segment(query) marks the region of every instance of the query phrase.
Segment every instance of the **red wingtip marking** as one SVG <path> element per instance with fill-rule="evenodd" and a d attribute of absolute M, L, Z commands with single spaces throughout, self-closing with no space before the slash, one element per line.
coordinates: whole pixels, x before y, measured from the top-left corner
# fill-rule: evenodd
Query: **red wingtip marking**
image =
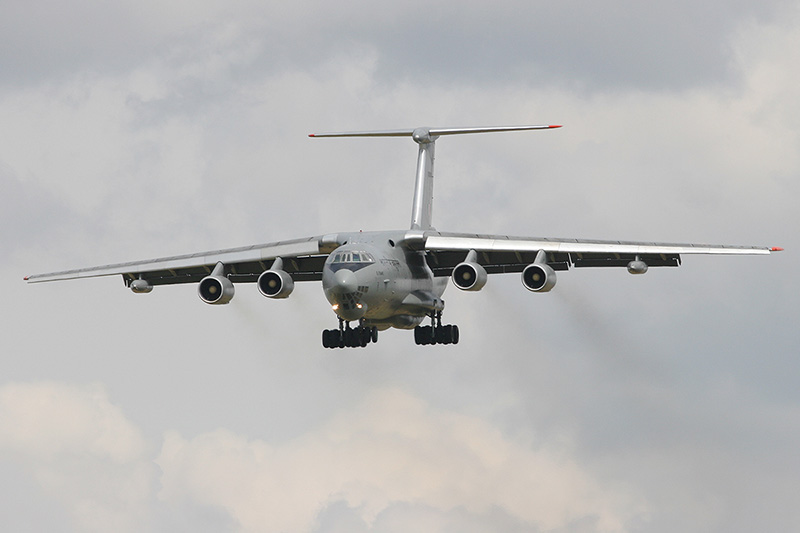
<path fill-rule="evenodd" d="M 784 249 L 780 247 L 773 247 L 772 246 L 771 251 L 777 252 L 780 251 L 784 251 Z"/>
<path fill-rule="evenodd" d="M 550 125 L 549 128 L 560 128 L 563 126 L 561 125 Z"/>
<path fill-rule="evenodd" d="M 308 137 L 315 137 L 315 134 L 311 133 L 313 134 L 309 134 Z"/>
<path fill-rule="evenodd" d="M 23 278 L 26 282 L 29 278 L 29 276 L 26 276 Z"/>

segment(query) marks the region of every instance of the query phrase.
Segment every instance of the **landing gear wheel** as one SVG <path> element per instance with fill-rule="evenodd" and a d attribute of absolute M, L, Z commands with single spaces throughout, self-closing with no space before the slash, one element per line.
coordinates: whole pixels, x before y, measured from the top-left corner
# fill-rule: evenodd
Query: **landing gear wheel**
<path fill-rule="evenodd" d="M 322 330 L 322 344 L 324 348 L 365 347 L 371 342 L 377 342 L 378 335 L 378 331 L 376 327 L 369 327 L 360 325 L 354 328 L 348 326 L 340 325 L 340 329 Z"/>
<path fill-rule="evenodd" d="M 447 345 L 452 343 L 453 327 L 452 325 L 445 325 L 440 328 L 441 334 L 441 340 L 440 342 Z"/>
<path fill-rule="evenodd" d="M 357 328 L 358 333 L 359 345 L 361 347 L 366 347 L 369 342 L 370 342 L 371 338 L 371 329 L 361 326 Z"/>
<path fill-rule="evenodd" d="M 417 326 L 414 331 L 415 333 L 415 343 L 419 345 L 427 345 L 436 344 L 437 341 L 436 336 L 436 330 L 431 326 Z"/>
<path fill-rule="evenodd" d="M 323 330 L 322 335 L 322 341 L 323 347 L 328 348 L 338 348 L 343 347 L 342 342 L 341 331 L 333 329 L 335 330 Z"/>
<path fill-rule="evenodd" d="M 426 339 L 424 333 L 424 326 L 418 326 L 414 328 L 414 332 L 415 344 L 419 345 L 423 345 L 427 344 Z"/>
<path fill-rule="evenodd" d="M 343 331 L 343 342 L 344 346 L 349 347 L 353 346 L 353 330 L 348 327 L 348 328 Z"/>
<path fill-rule="evenodd" d="M 441 311 L 431 315 L 432 322 L 432 326 L 419 326 L 415 327 L 414 332 L 415 343 L 418 345 L 455 344 L 459 343 L 459 330 L 457 325 L 441 325 Z"/>
<path fill-rule="evenodd" d="M 434 335 L 435 343 L 440 344 L 446 344 L 445 339 L 445 337 L 444 326 L 441 326 L 434 329 Z"/>

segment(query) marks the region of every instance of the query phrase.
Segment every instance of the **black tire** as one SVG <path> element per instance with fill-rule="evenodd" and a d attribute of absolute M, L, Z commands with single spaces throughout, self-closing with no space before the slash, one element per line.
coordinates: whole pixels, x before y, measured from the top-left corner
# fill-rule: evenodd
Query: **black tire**
<path fill-rule="evenodd" d="M 431 344 L 431 326 L 417 326 L 414 331 L 415 331 L 415 340 L 416 344 L 421 345 L 427 345 Z"/>
<path fill-rule="evenodd" d="M 442 327 L 443 332 L 442 336 L 443 340 L 443 344 L 448 345 L 453 343 L 453 325 L 446 325 Z"/>
<path fill-rule="evenodd" d="M 444 326 L 442 326 L 434 328 L 434 338 L 435 344 L 445 344 L 445 333 Z"/>
<path fill-rule="evenodd" d="M 329 330 L 323 330 L 322 333 L 322 344 L 324 348 L 329 348 L 330 346 L 330 340 L 329 342 L 330 337 Z"/>
<path fill-rule="evenodd" d="M 354 333 L 352 329 L 348 328 L 344 330 L 343 335 L 344 347 L 354 347 Z"/>
<path fill-rule="evenodd" d="M 371 342 L 376 343 L 378 340 L 378 331 L 377 327 L 372 327 L 371 330 Z"/>
<path fill-rule="evenodd" d="M 333 336 L 334 342 L 334 346 L 340 348 L 345 348 L 345 336 L 343 330 L 332 330 L 336 333 Z"/>
<path fill-rule="evenodd" d="M 436 334 L 434 326 L 425 326 L 423 327 L 425 343 L 427 345 L 436 345 Z"/>

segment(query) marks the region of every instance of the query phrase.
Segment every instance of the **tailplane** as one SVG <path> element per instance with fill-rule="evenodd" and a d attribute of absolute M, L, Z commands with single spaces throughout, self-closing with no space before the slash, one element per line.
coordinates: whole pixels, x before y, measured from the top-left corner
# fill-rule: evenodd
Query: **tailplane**
<path fill-rule="evenodd" d="M 441 136 L 450 135 L 548 129 L 560 128 L 560 125 L 530 125 L 528 126 L 510 126 L 475 128 L 430 128 L 424 127 L 402 130 L 386 130 L 359 132 L 346 132 L 310 134 L 309 137 L 399 137 L 410 136 L 419 146 L 411 224 L 411 229 L 424 230 L 432 229 L 433 175 L 435 141 Z"/>

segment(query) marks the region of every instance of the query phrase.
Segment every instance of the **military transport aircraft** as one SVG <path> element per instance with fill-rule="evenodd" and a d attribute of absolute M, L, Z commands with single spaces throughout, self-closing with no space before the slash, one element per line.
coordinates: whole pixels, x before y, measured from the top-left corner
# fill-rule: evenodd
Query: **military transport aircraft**
<path fill-rule="evenodd" d="M 198 295 L 203 302 L 216 305 L 230 303 L 238 283 L 255 283 L 259 291 L 268 298 L 286 298 L 291 295 L 295 282 L 321 280 L 324 293 L 338 319 L 338 327 L 322 332 L 322 345 L 328 348 L 361 347 L 378 340 L 378 331 L 389 328 L 414 329 L 415 344 L 423 345 L 459 343 L 459 327 L 442 324 L 443 294 L 450 278 L 461 291 L 481 291 L 490 273 L 520 273 L 523 286 L 531 292 L 548 292 L 556 285 L 556 272 L 575 267 L 626 267 L 631 274 L 644 274 L 650 267 L 679 266 L 681 254 L 768 254 L 781 248 L 562 239 L 436 232 L 432 225 L 434 145 L 438 137 L 461 134 L 553 129 L 560 125 L 536 125 L 477 128 L 421 128 L 402 130 L 313 134 L 309 137 L 411 137 L 419 146 L 410 230 L 332 233 L 301 239 L 30 276 L 25 278 L 30 283 L 121 274 L 126 286 L 136 293 L 149 293 L 158 285 L 198 283 Z M 431 325 L 419 325 L 428 317 Z"/>

